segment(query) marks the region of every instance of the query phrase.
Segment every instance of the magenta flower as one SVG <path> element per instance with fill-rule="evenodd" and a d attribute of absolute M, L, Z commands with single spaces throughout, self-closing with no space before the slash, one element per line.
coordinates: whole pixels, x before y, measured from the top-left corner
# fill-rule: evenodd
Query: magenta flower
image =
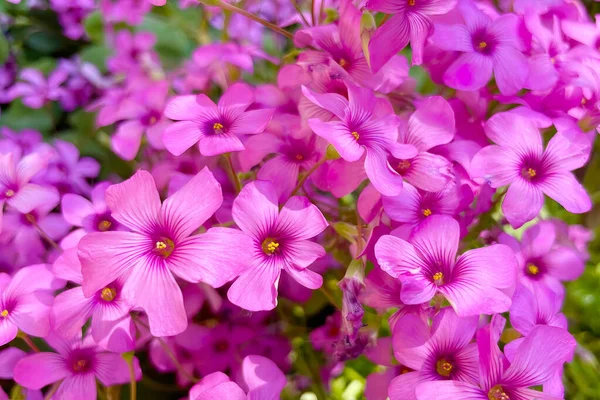
<path fill-rule="evenodd" d="M 397 143 L 400 120 L 395 114 L 387 101 L 376 98 L 371 90 L 358 87 L 347 83 L 349 100 L 338 94 L 331 93 L 320 94 L 303 87 L 303 93 L 310 101 L 334 114 L 339 120 L 325 122 L 315 118 L 308 120 L 308 124 L 315 133 L 329 141 L 345 161 L 352 162 L 361 160 L 364 154 L 364 168 L 368 177 L 377 190 L 383 194 L 391 196 L 396 195 L 402 190 L 402 177 L 393 169 L 388 160 L 389 154 L 399 159 L 410 159 L 418 155 L 415 146 Z"/>
<path fill-rule="evenodd" d="M 444 74 L 444 83 L 449 86 L 458 90 L 470 91 L 477 90 L 485 86 L 491 78 L 493 72 L 500 92 L 505 95 L 512 95 L 523 88 L 528 75 L 528 61 L 519 49 L 518 38 L 518 30 L 519 18 L 513 14 L 505 14 L 493 20 L 481 11 L 472 0 L 460 0 L 457 7 L 463 17 L 465 24 L 450 25 L 436 24 L 432 40 L 435 45 L 443 50 L 464 52 L 450 66 Z"/>
<path fill-rule="evenodd" d="M 441 97 L 433 96 L 422 101 L 409 119 L 407 124 L 401 124 L 399 130 L 399 142 L 408 145 L 413 145 L 419 152 L 414 158 L 402 159 L 396 156 L 387 158 L 390 164 L 407 182 L 420 189 L 432 192 L 437 192 L 447 188 L 454 177 L 452 170 L 452 165 L 445 157 L 431 153 L 429 150 L 437 146 L 449 143 L 454 138 L 455 130 L 455 122 L 454 113 L 449 103 Z"/>
<path fill-rule="evenodd" d="M 407 45 L 410 40 L 412 53 L 412 65 L 420 65 L 423 61 L 423 48 L 430 34 L 433 30 L 433 24 L 429 16 L 446 14 L 454 8 L 457 0 L 369 0 L 366 5 L 368 9 L 394 15 L 378 29 L 372 37 L 369 46 L 370 59 L 372 70 L 376 72 L 395 55 Z"/>
<path fill-rule="evenodd" d="M 217 288 L 240 274 L 246 255 L 243 250 L 250 246 L 247 236 L 235 229 L 213 228 L 201 235 L 191 235 L 221 206 L 222 198 L 220 186 L 206 167 L 182 188 L 161 204 L 154 180 L 148 172 L 140 171 L 123 183 L 111 186 L 106 193 L 106 203 L 112 211 L 112 218 L 134 232 L 122 232 L 118 231 L 91 233 L 82 238 L 78 247 L 82 266 L 83 292 L 86 297 L 92 297 L 116 280 L 122 278 L 124 282 L 122 290 L 124 297 L 130 299 L 135 306 L 140 306 L 148 315 L 151 333 L 155 336 L 170 336 L 184 331 L 187 323 L 181 291 L 172 274 L 191 282 L 203 281 Z"/>
<path fill-rule="evenodd" d="M 267 109 L 245 111 L 254 101 L 254 93 L 250 87 L 240 82 L 230 87 L 222 96 L 217 105 L 204 94 L 194 95 L 177 96 L 168 103 L 164 113 L 166 117 L 177 121 L 166 129 L 163 135 L 164 145 L 173 155 L 180 155 L 197 142 L 202 155 L 209 156 L 244 150 L 245 148 L 240 139 L 241 135 L 257 134 L 263 132 L 273 115 L 273 110 Z"/>
<path fill-rule="evenodd" d="M 393 332 L 393 343 L 394 355 L 399 362 L 414 371 L 401 374 L 390 382 L 388 393 L 391 400 L 417 400 L 416 387 L 423 382 L 442 381 L 453 381 L 477 383 L 479 378 L 477 345 L 471 342 L 477 329 L 478 317 L 459 317 L 450 307 L 441 310 L 434 320 L 430 328 L 426 321 L 414 314 L 408 314 L 398 321 Z"/>
<path fill-rule="evenodd" d="M 492 323 L 477 333 L 477 343 L 479 351 L 479 362 L 480 380 L 479 385 L 470 382 L 446 381 L 428 382 L 417 386 L 417 399 L 422 400 L 427 400 L 461 398 L 467 398 L 475 400 L 497 400 L 514 399 L 533 400 L 543 398 L 553 399 L 558 398 L 529 388 L 544 384 L 553 378 L 561 370 L 563 363 L 572 358 L 576 345 L 576 340 L 565 330 L 560 328 L 540 325 L 535 327 L 518 348 L 510 364 L 500 350 L 497 343 L 504 326 L 504 319 L 498 315 L 492 319 Z"/>
<path fill-rule="evenodd" d="M 63 196 L 61 203 L 62 214 L 65 220 L 70 224 L 78 228 L 67 235 L 61 242 L 61 247 L 67 249 L 75 247 L 86 233 L 110 231 L 118 230 L 120 226 L 118 222 L 112 217 L 105 200 L 105 195 L 106 189 L 112 184 L 109 182 L 103 182 L 96 185 L 91 192 L 91 201 L 79 195 L 69 193 Z"/>
<path fill-rule="evenodd" d="M 63 94 L 63 90 L 60 86 L 66 78 L 66 75 L 61 73 L 52 73 L 47 80 L 41 72 L 33 68 L 25 68 L 20 72 L 19 77 L 21 81 L 14 84 L 8 91 L 7 96 L 11 99 L 21 98 L 22 103 L 30 108 L 37 109 L 41 108 L 49 101 L 56 101 L 60 99 Z"/>
<path fill-rule="evenodd" d="M 196 361 L 197 367 L 203 376 L 219 371 L 234 370 L 238 368 L 244 346 L 248 346 L 250 341 L 257 335 L 257 332 L 249 327 L 241 325 L 222 323 L 210 329 L 206 329 L 199 344 L 199 355 Z M 252 347 L 253 352 L 257 349 Z"/>
<path fill-rule="evenodd" d="M 44 352 L 32 354 L 23 358 L 15 365 L 14 378 L 17 383 L 29 389 L 40 389 L 52 383 L 61 381 L 53 398 L 62 399 L 96 400 L 97 396 L 96 379 L 105 386 L 124 384 L 130 381 L 130 375 L 129 368 L 125 360 L 119 354 L 104 352 L 88 340 L 81 340 L 81 335 L 70 342 L 66 342 L 57 338 L 51 338 L 50 343 L 57 351 L 57 353 Z M 141 379 L 141 371 L 138 360 L 133 358 L 136 379 Z"/>
<path fill-rule="evenodd" d="M 190 400 L 220 400 L 224 399 L 233 400 L 278 400 L 283 389 L 287 382 L 286 377 L 273 361 L 258 355 L 249 355 L 243 359 L 241 373 L 242 380 L 247 390 L 243 390 L 239 385 L 231 381 L 228 376 L 221 372 L 216 372 L 206 376 L 190 390 Z"/>
<path fill-rule="evenodd" d="M 279 211 L 277 194 L 272 184 L 264 180 L 248 183 L 234 201 L 232 212 L 233 218 L 242 231 L 252 238 L 252 245 L 244 249 L 245 269 L 229 289 L 228 297 L 231 302 L 247 310 L 253 311 L 270 310 L 277 306 L 277 289 L 282 269 L 301 285 L 311 289 L 318 289 L 322 284 L 322 276 L 307 268 L 317 259 L 326 255 L 322 246 L 309 240 L 323 231 L 329 225 L 317 207 L 310 203 L 308 198 L 295 196 L 290 198 Z"/>
<path fill-rule="evenodd" d="M 142 69 L 156 67 L 159 63 L 159 59 L 157 54 L 153 50 L 156 40 L 155 35 L 149 32 L 144 32 L 132 33 L 128 30 L 121 30 L 116 34 L 114 47 L 116 54 L 107 60 L 107 65 L 110 70 L 115 73 L 133 73 Z"/>
<path fill-rule="evenodd" d="M 515 286 L 516 259 L 511 249 L 504 245 L 493 245 L 468 251 L 456 259 L 456 253 L 458 248 L 460 228 L 458 223 L 451 217 L 440 215 L 433 215 L 419 225 L 413 232 L 408 241 L 389 235 L 382 236 L 374 247 L 377 260 L 384 271 L 402 281 L 401 298 L 405 304 L 418 304 L 430 301 L 436 293 L 440 293 L 448 300 L 459 316 L 465 316 L 503 312 L 509 309 L 511 301 L 506 292 Z"/>
<path fill-rule="evenodd" d="M 513 297 L 510 312 L 510 321 L 512 326 L 520 333 L 526 337 L 536 325 L 542 325 L 555 326 L 567 330 L 567 320 L 564 314 L 560 313 L 562 303 L 562 299 L 555 293 L 546 287 L 540 286 L 533 287 L 531 290 L 522 285 L 518 285 Z"/>
<path fill-rule="evenodd" d="M 16 364 L 19 360 L 27 356 L 27 352 L 15 347 L 8 347 L 0 352 L 0 379 L 7 380 L 13 380 L 14 376 L 13 372 Z M 43 394 L 38 390 L 33 390 L 22 388 L 21 393 L 26 400 L 43 400 Z M 0 387 L 0 400 L 9 400 L 9 396 L 4 393 L 4 392 Z"/>
<path fill-rule="evenodd" d="M 17 160 L 14 153 L 0 154 L 0 230 L 2 225 L 1 222 L 2 208 L 5 203 L 24 214 L 28 213 L 41 206 L 48 206 L 52 209 L 59 201 L 59 195 L 54 187 L 49 187 L 36 184 L 30 182 L 36 175 L 45 169 L 48 163 L 48 156 L 37 153 L 32 153 Z"/>
<path fill-rule="evenodd" d="M 536 217 L 543 205 L 545 194 L 559 203 L 568 211 L 574 213 L 582 213 L 591 210 L 591 201 L 584 188 L 570 171 L 583 166 L 589 157 L 590 143 L 586 137 L 576 132 L 558 132 L 550 141 L 544 150 L 541 134 L 533 122 L 513 113 L 501 113 L 490 118 L 486 125 L 486 134 L 497 145 L 490 145 L 480 150 L 471 161 L 471 176 L 485 178 L 493 188 L 510 185 L 501 207 L 512 227 L 517 228 Z"/>
<path fill-rule="evenodd" d="M 70 339 L 80 334 L 83 326 L 91 317 L 91 335 L 96 343 L 101 347 L 113 352 L 120 353 L 133 350 L 135 346 L 135 332 L 132 319 L 129 314 L 131 306 L 122 294 L 124 279 L 120 277 L 90 297 L 85 297 L 81 286 L 66 290 L 56 296 L 50 314 L 50 322 L 54 333 L 66 339 Z M 81 265 L 78 258 L 76 249 L 71 249 L 64 252 L 54 263 L 53 271 L 58 278 L 64 279 L 80 285 L 83 280 L 81 273 Z"/>
<path fill-rule="evenodd" d="M 19 329 L 32 336 L 45 337 L 49 331 L 49 312 L 53 301 L 52 292 L 60 287 L 62 282 L 57 280 L 46 265 L 41 264 L 20 269 L 12 278 L 4 273 L 0 273 L 0 346 L 5 345 L 16 337 Z"/>
<path fill-rule="evenodd" d="M 519 281 L 531 290 L 538 285 L 547 287 L 558 293 L 562 293 L 564 289 L 560 282 L 575 280 L 584 272 L 585 262 L 579 255 L 577 250 L 558 242 L 556 228 L 552 221 L 541 221 L 529 228 L 524 233 L 520 244 L 515 238 L 505 234 L 501 234 L 498 241 L 512 248 L 516 255 Z"/>
<path fill-rule="evenodd" d="M 121 116 L 125 121 L 119 124 L 111 141 L 112 147 L 115 153 L 125 160 L 133 160 L 139 151 L 144 133 L 153 148 L 159 149 L 164 148 L 162 141 L 162 135 L 170 122 L 162 116 L 169 89 L 168 81 L 154 82 L 153 85 L 143 90 L 136 93 L 134 97 L 137 101 L 130 106 L 126 113 L 122 113 Z"/>

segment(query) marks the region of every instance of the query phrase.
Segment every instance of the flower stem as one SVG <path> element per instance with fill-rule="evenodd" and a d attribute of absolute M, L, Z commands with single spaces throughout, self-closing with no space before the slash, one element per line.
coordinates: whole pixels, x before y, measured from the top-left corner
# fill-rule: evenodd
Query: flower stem
<path fill-rule="evenodd" d="M 137 383 L 135 374 L 135 370 L 134 366 L 133 359 L 129 360 L 127 360 L 130 374 L 130 399 L 132 400 L 136 400 L 137 392 Z"/>
<path fill-rule="evenodd" d="M 28 213 L 29 214 L 25 214 L 25 217 L 28 222 L 32 224 L 37 231 L 40 236 L 50 244 L 53 248 L 57 250 L 62 251 L 61 247 L 51 238 L 48 235 L 37 223 L 36 219 L 33 215 Z"/>
<path fill-rule="evenodd" d="M 293 34 L 272 23 L 269 22 L 249 12 L 239 8 L 233 5 L 223 2 L 220 0 L 199 0 L 200 3 L 210 6 L 216 6 L 221 8 L 224 10 L 234 12 L 239 14 L 259 23 L 275 32 L 279 33 L 289 39 L 293 39 Z"/>
<path fill-rule="evenodd" d="M 19 337 L 35 352 L 39 353 L 41 351 L 40 350 L 35 344 L 32 340 L 25 332 L 21 331 L 18 332 L 18 337 Z"/>
<path fill-rule="evenodd" d="M 294 196 L 302 187 L 306 181 L 320 166 L 324 164 L 327 159 L 327 155 L 325 155 L 314 165 L 308 170 L 300 180 L 297 185 L 292 192 L 290 196 Z"/>
<path fill-rule="evenodd" d="M 47 393 L 44 398 L 44 400 L 51 400 L 56 392 L 57 392 L 62 382 L 62 380 L 59 381 L 54 383 L 50 389 Z"/>
<path fill-rule="evenodd" d="M 226 164 L 227 172 L 234 186 L 236 193 L 240 193 L 242 186 L 238 176 L 235 171 L 231 158 L 231 153 L 227 153 L 223 155 L 226 161 Z"/>

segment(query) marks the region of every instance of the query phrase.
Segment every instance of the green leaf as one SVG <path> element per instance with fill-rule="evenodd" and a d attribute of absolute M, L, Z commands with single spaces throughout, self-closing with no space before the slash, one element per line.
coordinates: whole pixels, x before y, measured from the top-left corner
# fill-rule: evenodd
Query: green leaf
<path fill-rule="evenodd" d="M 94 11 L 86 17 L 83 23 L 84 28 L 86 33 L 93 42 L 99 43 L 103 43 L 104 39 L 104 26 L 102 18 L 102 14 L 98 11 Z"/>
<path fill-rule="evenodd" d="M 106 62 L 107 58 L 111 55 L 111 50 L 106 47 L 102 45 L 91 45 L 86 47 L 81 51 L 80 56 L 82 61 L 88 62 L 92 64 L 98 68 L 100 72 L 104 73 L 107 72 Z"/>
<path fill-rule="evenodd" d="M 0 34 L 0 64 L 4 64 L 6 61 L 9 55 L 10 51 L 8 41 L 4 34 Z"/>
<path fill-rule="evenodd" d="M 154 33 L 157 39 L 155 49 L 161 58 L 161 60 L 166 68 L 174 67 L 180 65 L 181 61 L 189 55 L 194 48 L 194 44 L 190 41 L 182 30 L 176 25 L 157 16 L 151 15 L 147 15 L 144 19 L 143 23 L 137 28 L 137 32 L 146 31 Z"/>
<path fill-rule="evenodd" d="M 53 123 L 52 116 L 48 109 L 44 108 L 40 109 L 32 109 L 27 107 L 20 101 L 13 101 L 7 111 L 3 113 L 0 119 L 0 126 L 6 126 L 14 130 L 33 129 L 47 134 L 53 127 Z"/>

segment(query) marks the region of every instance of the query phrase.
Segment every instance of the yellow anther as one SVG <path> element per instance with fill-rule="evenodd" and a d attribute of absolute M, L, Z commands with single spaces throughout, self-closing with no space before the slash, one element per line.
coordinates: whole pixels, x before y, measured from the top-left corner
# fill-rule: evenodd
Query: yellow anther
<path fill-rule="evenodd" d="M 586 98 L 582 98 L 581 101 L 581 105 L 585 105 L 587 103 L 587 99 Z"/>
<path fill-rule="evenodd" d="M 155 116 L 152 116 L 149 121 L 150 126 L 151 125 L 154 125 L 158 120 Z"/>
<path fill-rule="evenodd" d="M 270 255 L 271 255 L 277 251 L 280 245 L 276 240 L 271 238 L 268 238 L 263 241 L 262 245 L 262 249 L 265 254 Z"/>
<path fill-rule="evenodd" d="M 357 140 L 359 140 L 360 136 L 358 133 L 359 132 L 354 131 L 350 133 L 354 136 L 354 138 Z"/>
<path fill-rule="evenodd" d="M 8 310 L 5 309 L 1 311 L 0 314 L 1 317 L 6 318 L 9 314 Z"/>
<path fill-rule="evenodd" d="M 527 269 L 530 274 L 535 276 L 536 275 L 539 273 L 539 267 L 533 264 L 529 264 L 527 267 Z"/>
<path fill-rule="evenodd" d="M 510 398 L 502 388 L 500 385 L 495 385 L 497 386 L 492 387 L 488 393 L 488 399 L 491 400 L 510 400 Z"/>
<path fill-rule="evenodd" d="M 400 160 L 397 166 L 397 170 L 401 171 L 405 171 L 409 169 L 411 165 L 410 161 L 406 160 Z"/>
<path fill-rule="evenodd" d="M 105 301 L 109 302 L 113 300 L 116 296 L 116 291 L 114 288 L 106 287 L 102 290 L 101 294 L 101 298 Z"/>
<path fill-rule="evenodd" d="M 480 49 L 484 49 L 489 45 L 484 41 L 482 41 L 478 43 L 479 50 Z"/>
<path fill-rule="evenodd" d="M 167 248 L 167 244 L 166 243 L 162 241 L 157 241 L 155 245 L 157 250 L 162 250 Z"/>
<path fill-rule="evenodd" d="M 343 58 L 341 58 L 339 62 L 339 65 L 342 67 L 344 67 L 348 65 L 348 61 Z"/>
<path fill-rule="evenodd" d="M 9 198 L 15 195 L 15 194 L 14 190 L 11 189 L 7 189 L 5 193 L 6 197 L 10 197 Z"/>
<path fill-rule="evenodd" d="M 550 60 L 553 65 L 556 63 L 556 60 L 553 56 Z"/>
<path fill-rule="evenodd" d="M 536 176 L 537 175 L 536 170 L 532 168 L 528 168 L 527 172 L 529 176 L 530 177 L 532 178 Z"/>
<path fill-rule="evenodd" d="M 416 2 L 416 0 L 408 0 L 408 5 L 411 6 L 415 6 Z"/>
<path fill-rule="evenodd" d="M 155 247 L 154 252 L 159 255 L 165 258 L 169 257 L 174 250 L 175 246 L 174 242 L 170 239 L 162 237 L 159 241 L 155 242 Z"/>
<path fill-rule="evenodd" d="M 78 360 L 73 363 L 73 369 L 78 372 L 82 371 L 86 368 L 87 364 L 87 361 L 82 359 L 80 360 Z"/>
<path fill-rule="evenodd" d="M 98 224 L 98 230 L 103 232 L 108 230 L 111 226 L 112 224 L 110 221 L 104 220 Z"/>
<path fill-rule="evenodd" d="M 436 272 L 433 276 L 434 283 L 439 286 L 440 284 L 441 286 L 444 282 L 444 276 L 442 272 Z"/>
<path fill-rule="evenodd" d="M 426 217 L 428 217 L 432 215 L 432 211 L 428 208 L 422 211 L 422 214 Z"/>
<path fill-rule="evenodd" d="M 437 361 L 436 366 L 436 370 L 438 374 L 445 377 L 449 377 L 452 371 L 453 367 L 451 363 L 444 359 L 441 359 Z"/>
<path fill-rule="evenodd" d="M 301 161 L 305 158 L 304 157 L 302 154 L 297 154 L 295 157 L 296 160 Z"/>
<path fill-rule="evenodd" d="M 221 123 L 217 122 L 215 124 L 214 122 L 213 128 L 216 134 L 217 133 L 221 133 L 224 127 Z"/>

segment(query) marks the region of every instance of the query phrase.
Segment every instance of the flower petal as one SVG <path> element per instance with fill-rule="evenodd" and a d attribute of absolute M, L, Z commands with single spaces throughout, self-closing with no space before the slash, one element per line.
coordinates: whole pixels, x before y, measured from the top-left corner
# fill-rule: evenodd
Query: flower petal
<path fill-rule="evenodd" d="M 179 156 L 199 141 L 203 135 L 197 122 L 193 121 L 180 121 L 172 124 L 167 127 L 162 134 L 162 140 L 167 150 L 174 155 Z"/>
<path fill-rule="evenodd" d="M 527 222 L 537 217 L 543 205 L 544 199 L 542 190 L 529 182 L 519 178 L 512 183 L 509 187 L 502 204 L 502 209 L 507 219 L 513 228 L 517 229 Z"/>
<path fill-rule="evenodd" d="M 369 43 L 370 65 L 375 74 L 394 56 L 407 45 L 410 39 L 410 28 L 409 21 L 405 13 L 401 13 L 393 16 L 376 30 Z"/>
<path fill-rule="evenodd" d="M 233 203 L 232 214 L 234 220 L 241 230 L 253 236 L 262 240 L 261 236 L 268 233 L 275 226 L 278 216 L 278 197 L 272 184 L 266 181 L 255 181 L 246 185 L 242 190 Z"/>
<path fill-rule="evenodd" d="M 563 206 L 568 211 L 575 214 L 587 212 L 591 209 L 592 205 L 590 197 L 584 187 L 580 184 L 572 173 L 566 172 L 561 173 L 554 173 L 544 177 L 539 186 L 542 192 Z"/>
<path fill-rule="evenodd" d="M 444 73 L 444 83 L 454 89 L 466 91 L 475 91 L 485 86 L 492 76 L 493 64 L 491 59 L 476 52 L 464 53 L 457 58 Z"/>
<path fill-rule="evenodd" d="M 305 197 L 297 196 L 292 196 L 285 204 L 281 210 L 277 219 L 276 229 L 277 233 L 296 240 L 302 240 L 311 238 L 317 235 L 327 228 L 329 224 L 319 209 L 314 205 Z"/>
<path fill-rule="evenodd" d="M 273 310 L 277 304 L 277 288 L 281 270 L 278 266 L 271 262 L 259 262 L 248 269 L 232 284 L 228 291 L 228 299 L 234 304 L 244 309 L 251 311 Z"/>
<path fill-rule="evenodd" d="M 42 352 L 33 354 L 23 358 L 17 363 L 13 372 L 15 381 L 19 384 L 29 389 L 40 389 L 47 385 L 60 380 L 68 376 L 70 372 L 66 369 L 65 360 L 59 354 Z"/>
<path fill-rule="evenodd" d="M 503 95 L 513 95 L 522 89 L 527 79 L 529 66 L 526 58 L 517 48 L 505 45 L 498 45 L 494 51 L 493 57 L 493 69 L 497 84 L 500 91 Z"/>
<path fill-rule="evenodd" d="M 242 376 L 248 388 L 248 400 L 260 400 L 277 399 L 287 382 L 286 377 L 274 362 L 264 357 L 257 355 L 251 355 L 244 358 L 242 362 Z"/>

